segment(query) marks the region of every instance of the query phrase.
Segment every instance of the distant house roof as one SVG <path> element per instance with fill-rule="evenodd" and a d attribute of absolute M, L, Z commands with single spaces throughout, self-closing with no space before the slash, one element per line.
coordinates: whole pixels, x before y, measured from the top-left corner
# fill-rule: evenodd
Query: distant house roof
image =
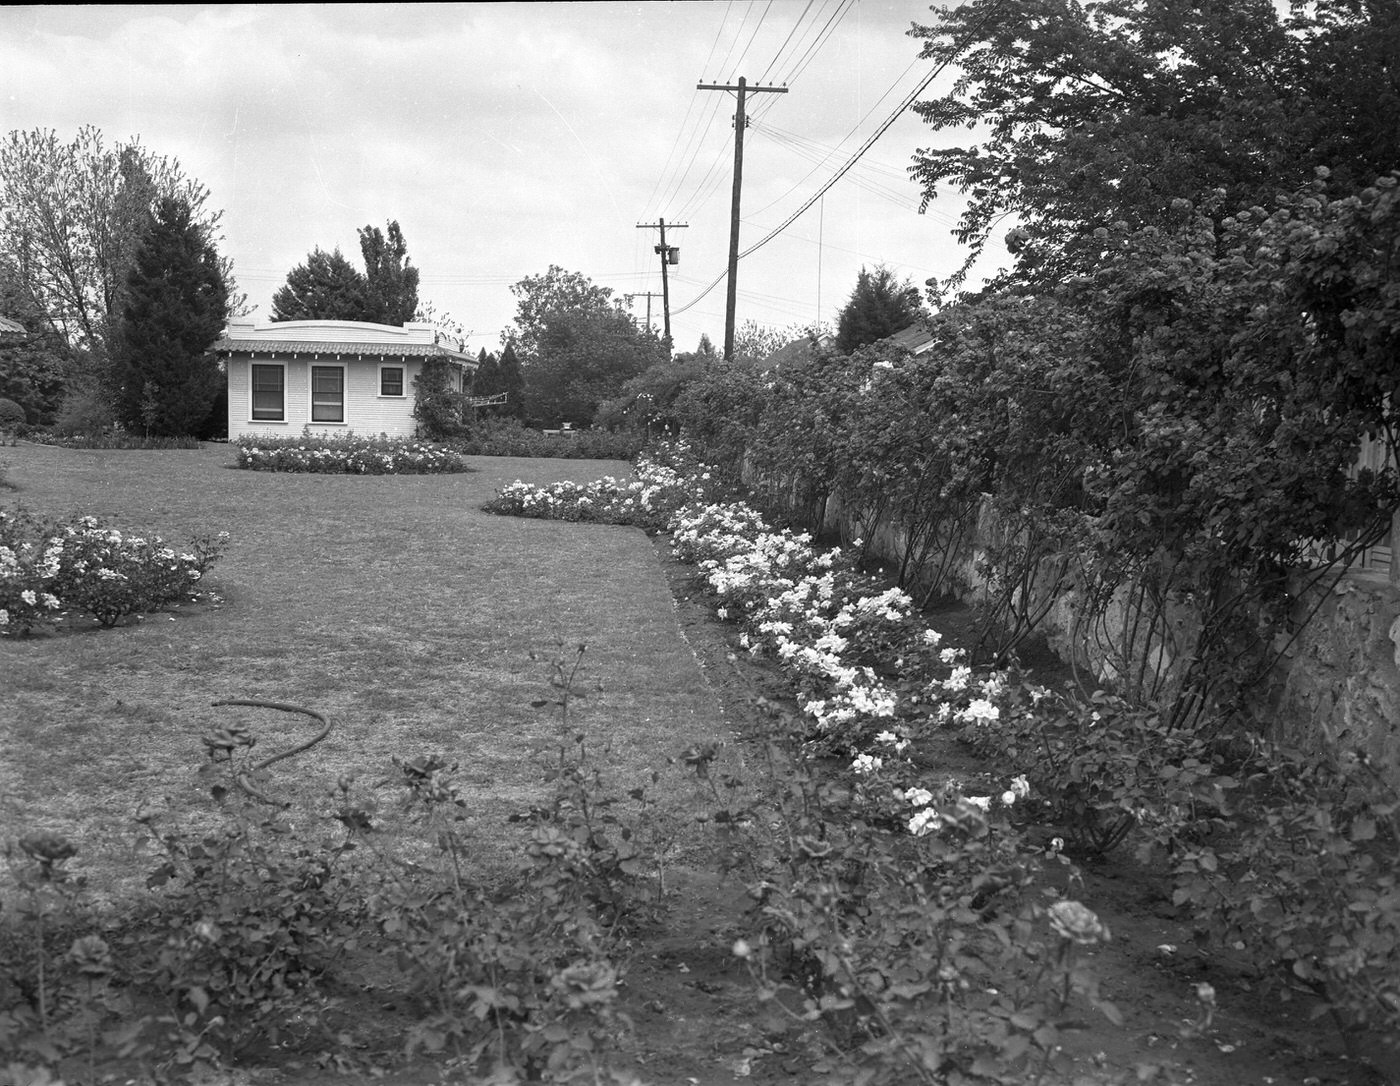
<path fill-rule="evenodd" d="M 27 334 L 25 328 L 17 322 L 0 315 L 0 334 L 12 334 L 23 335 Z"/>
<path fill-rule="evenodd" d="M 758 365 L 760 370 L 764 371 L 809 361 L 819 349 L 832 347 L 835 338 L 826 334 L 818 336 L 804 335 L 771 353 Z"/>
<path fill-rule="evenodd" d="M 462 342 L 427 323 L 410 323 L 401 327 L 364 322 L 319 320 L 311 321 L 261 322 L 235 320 L 227 325 L 223 335 L 214 345 L 214 350 L 226 354 L 349 355 L 360 357 L 408 356 L 413 357 L 445 357 L 474 370 L 477 361 L 464 353 Z"/>
<path fill-rule="evenodd" d="M 910 326 L 887 338 L 885 342 L 907 350 L 912 354 L 919 355 L 925 353 L 933 347 L 934 338 L 927 328 L 920 322 Z"/>

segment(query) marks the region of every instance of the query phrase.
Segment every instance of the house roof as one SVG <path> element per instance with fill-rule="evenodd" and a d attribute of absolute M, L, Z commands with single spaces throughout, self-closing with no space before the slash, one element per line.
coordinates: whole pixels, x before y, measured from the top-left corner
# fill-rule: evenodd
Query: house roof
<path fill-rule="evenodd" d="M 250 320 L 234 320 L 227 325 L 222 336 L 214 345 L 214 350 L 228 354 L 295 355 L 299 354 L 368 357 L 445 357 L 473 370 L 477 362 L 463 352 L 461 341 L 444 333 L 429 323 L 412 323 L 402 326 L 385 325 L 366 322 L 315 320 L 258 323 Z"/>
<path fill-rule="evenodd" d="M 466 356 L 436 344 L 396 343 L 367 343 L 359 341 L 323 341 L 244 339 L 225 335 L 215 343 L 214 350 L 231 353 L 346 354 L 365 356 L 444 356 L 468 360 Z"/>
<path fill-rule="evenodd" d="M 22 335 L 26 334 L 26 329 L 17 322 L 0 315 L 0 334 L 17 334 Z"/>
<path fill-rule="evenodd" d="M 889 337 L 884 341 L 905 349 L 916 355 L 926 353 L 933 345 L 935 339 L 922 322 L 918 322 Z"/>
<path fill-rule="evenodd" d="M 834 337 L 824 334 L 815 337 L 807 333 L 771 353 L 759 363 L 758 370 L 764 371 L 805 362 L 812 358 L 819 349 L 834 345 Z"/>

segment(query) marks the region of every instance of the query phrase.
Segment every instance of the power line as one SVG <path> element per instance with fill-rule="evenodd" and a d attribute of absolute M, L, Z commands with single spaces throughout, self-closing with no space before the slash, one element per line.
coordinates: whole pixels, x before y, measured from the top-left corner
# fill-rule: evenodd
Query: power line
<path fill-rule="evenodd" d="M 831 178 L 826 182 L 787 219 L 758 242 L 737 255 L 738 260 L 746 257 L 765 245 L 794 222 L 844 176 L 876 141 L 951 62 L 952 56 L 948 56 L 928 74 L 902 102 L 898 108 L 891 114 Z M 704 297 L 729 275 L 731 269 L 725 270 L 698 296 L 690 302 L 676 309 L 675 314 L 684 312 Z M 990 11 L 969 34 L 967 40 L 972 40 L 972 35 L 980 31 L 990 17 Z M 734 262 L 731 258 L 731 268 Z"/>

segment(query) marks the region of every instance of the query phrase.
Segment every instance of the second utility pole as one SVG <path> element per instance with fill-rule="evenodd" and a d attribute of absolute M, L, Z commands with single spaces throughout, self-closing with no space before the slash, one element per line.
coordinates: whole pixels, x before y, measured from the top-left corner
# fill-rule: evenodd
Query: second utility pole
<path fill-rule="evenodd" d="M 672 344 L 669 303 L 669 291 L 667 269 L 669 265 L 678 263 L 679 247 L 666 245 L 666 224 L 664 218 L 659 218 L 657 224 L 636 224 L 639 229 L 660 228 L 660 243 L 654 247 L 654 252 L 659 253 L 661 257 L 661 265 L 663 292 L 664 336 L 669 359 Z M 686 228 L 689 224 L 679 223 L 671 223 L 672 228 Z"/>
<path fill-rule="evenodd" d="M 787 87 L 747 86 L 745 77 L 740 77 L 737 85 L 697 84 L 697 89 L 729 91 L 737 91 L 737 107 L 735 117 L 735 146 L 727 291 L 726 323 L 724 357 L 727 362 L 733 360 L 737 295 L 736 286 L 739 243 L 740 211 L 744 131 L 747 123 L 745 108 L 747 93 L 787 93 Z"/>

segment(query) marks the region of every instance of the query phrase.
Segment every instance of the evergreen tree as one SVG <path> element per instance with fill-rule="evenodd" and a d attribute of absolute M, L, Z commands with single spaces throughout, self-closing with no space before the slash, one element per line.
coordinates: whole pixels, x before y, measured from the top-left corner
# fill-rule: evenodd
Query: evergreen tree
<path fill-rule="evenodd" d="M 907 282 L 899 282 L 892 271 L 881 265 L 871 272 L 861 268 L 856 287 L 839 317 L 835 347 L 839 353 L 848 354 L 860 347 L 884 339 L 914 324 L 922 314 L 918 289 Z"/>
<path fill-rule="evenodd" d="M 419 271 L 408 263 L 406 243 L 397 220 L 387 223 L 387 235 L 377 227 L 367 225 L 359 230 L 360 244 L 366 270 L 367 300 L 366 315 L 358 319 L 399 326 L 413 320 L 418 308 Z"/>
<path fill-rule="evenodd" d="M 307 320 L 369 320 L 372 307 L 368 280 L 344 257 L 338 248 L 329 254 L 317 247 L 309 256 L 305 264 L 299 265 L 289 273 L 286 284 L 274 294 L 272 302 L 272 321 Z"/>
<path fill-rule="evenodd" d="M 524 379 L 521 366 L 512 344 L 508 342 L 496 362 L 496 367 L 498 386 L 497 391 L 507 392 L 507 402 L 501 413 L 518 418 L 522 417 L 524 409 Z"/>
<path fill-rule="evenodd" d="M 196 220 L 188 203 L 170 196 L 159 200 L 128 277 L 113 369 L 117 415 L 128 427 L 158 436 L 189 435 L 202 429 L 224 381 L 211 347 L 222 332 L 230 311 L 229 289 L 218 254 L 210 238 L 208 228 Z"/>

